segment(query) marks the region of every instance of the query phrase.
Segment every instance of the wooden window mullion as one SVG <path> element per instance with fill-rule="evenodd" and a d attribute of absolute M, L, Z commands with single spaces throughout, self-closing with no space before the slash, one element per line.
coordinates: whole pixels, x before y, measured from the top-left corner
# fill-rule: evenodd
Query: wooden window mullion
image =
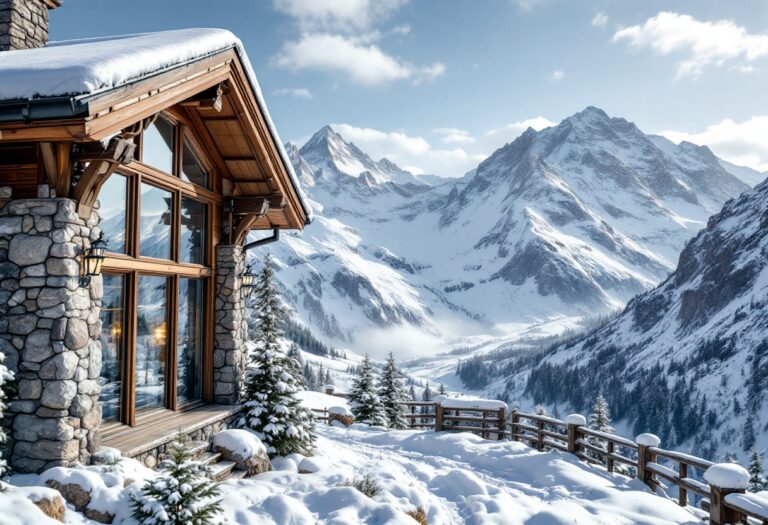
<path fill-rule="evenodd" d="M 178 346 L 178 305 L 179 275 L 172 275 L 169 279 L 169 293 L 167 304 L 169 309 L 168 316 L 167 351 L 168 360 L 166 368 L 167 376 L 166 380 L 167 390 L 168 408 L 172 410 L 177 410 L 177 384 L 178 372 L 177 368 Z"/>

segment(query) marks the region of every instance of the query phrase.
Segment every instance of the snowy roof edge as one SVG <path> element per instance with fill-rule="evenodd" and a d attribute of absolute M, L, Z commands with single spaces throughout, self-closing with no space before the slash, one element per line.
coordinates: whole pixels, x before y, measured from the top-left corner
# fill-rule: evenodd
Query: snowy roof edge
<path fill-rule="evenodd" d="M 241 40 L 231 32 L 226 31 L 232 39 L 228 44 L 185 60 L 164 66 L 152 71 L 148 71 L 123 83 L 118 83 L 86 93 L 76 93 L 68 95 L 40 96 L 26 99 L 20 98 L 0 100 L 0 121 L 17 120 L 9 117 L 9 111 L 20 105 L 27 106 L 27 120 L 31 106 L 40 107 L 39 118 L 60 118 L 73 117 L 81 114 L 90 99 L 134 83 L 201 60 L 232 49 L 237 53 L 255 96 L 257 104 L 267 124 L 268 130 L 298 198 L 306 217 L 305 225 L 310 224 L 314 217 L 313 212 L 278 133 L 270 114 L 256 75 Z M 55 47 L 69 42 L 50 42 L 48 47 Z M 145 34 L 140 34 L 124 36 L 141 36 Z M 90 39 L 84 39 L 79 42 L 85 42 Z"/>
<path fill-rule="evenodd" d="M 246 53 L 241 41 L 237 38 L 235 49 L 242 62 L 252 88 L 256 97 L 257 103 L 264 117 L 272 137 L 285 168 L 297 193 L 301 204 L 306 216 L 306 225 L 310 224 L 314 218 L 312 209 L 296 175 L 295 171 L 277 131 L 268 109 L 254 70 Z"/>

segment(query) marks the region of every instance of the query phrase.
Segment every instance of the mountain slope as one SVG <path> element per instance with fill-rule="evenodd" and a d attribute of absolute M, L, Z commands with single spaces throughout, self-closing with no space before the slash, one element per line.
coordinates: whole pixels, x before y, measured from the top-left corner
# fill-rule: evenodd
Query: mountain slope
<path fill-rule="evenodd" d="M 430 353 L 454 344 L 513 333 L 530 325 L 570 316 L 589 316 L 618 309 L 635 294 L 652 288 L 670 272 L 682 246 L 726 200 L 748 187 L 726 171 L 707 148 L 670 145 L 662 149 L 627 120 L 611 118 L 597 108 L 588 108 L 553 127 L 537 132 L 531 129 L 497 151 L 468 176 L 436 186 L 425 185 L 384 158 L 377 162 L 326 126 L 299 149 L 289 145 L 288 152 L 314 206 L 317 219 L 302 235 L 285 235 L 285 241 L 274 247 L 285 297 L 303 321 L 332 339 L 367 348 L 377 343 L 409 352 Z M 401 335 L 393 342 L 396 327 Z"/>
<path fill-rule="evenodd" d="M 507 370 L 518 369 L 512 380 L 509 396 L 528 397 L 534 402 L 564 404 L 578 410 L 586 410 L 597 392 L 602 391 L 613 405 L 615 417 L 622 418 L 638 432 L 653 428 L 670 446 L 685 443 L 708 447 L 711 453 L 733 451 L 743 455 L 757 441 L 759 449 L 768 446 L 768 436 L 763 430 L 768 418 L 764 392 L 768 381 L 768 186 L 768 180 L 727 204 L 683 250 L 676 271 L 657 288 L 632 300 L 623 313 L 599 329 L 568 344 L 556 347 L 530 367 L 520 366 L 522 361 L 514 359 L 507 363 Z"/>

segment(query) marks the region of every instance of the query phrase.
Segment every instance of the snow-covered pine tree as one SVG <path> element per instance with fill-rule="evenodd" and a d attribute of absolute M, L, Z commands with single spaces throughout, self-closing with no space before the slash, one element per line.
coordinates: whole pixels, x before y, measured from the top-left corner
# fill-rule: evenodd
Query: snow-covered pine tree
<path fill-rule="evenodd" d="M 372 366 L 368 355 L 367 354 L 359 368 L 359 375 L 354 379 L 349 398 L 350 402 L 350 407 L 356 421 L 373 425 L 387 426 L 387 419 L 385 411 L 376 389 L 375 380 Z"/>
<path fill-rule="evenodd" d="M 326 369 L 324 380 L 325 385 L 333 385 L 333 380 L 329 369 Z"/>
<path fill-rule="evenodd" d="M 416 401 L 417 397 L 414 385 L 411 383 L 409 390 L 409 392 L 408 397 L 410 401 Z"/>
<path fill-rule="evenodd" d="M 304 364 L 299 347 L 295 343 L 291 343 L 289 347 L 288 354 L 287 352 L 288 357 L 292 358 L 296 361 L 299 366 L 303 366 Z"/>
<path fill-rule="evenodd" d="M 609 407 L 607 401 L 599 391 L 594 403 L 592 412 L 589 418 L 589 428 L 606 433 L 613 433 L 614 429 L 611 425 L 611 420 Z M 589 440 L 590 444 L 601 448 L 605 448 L 606 444 L 604 440 L 590 436 Z M 588 453 L 598 461 L 604 462 L 603 457 L 596 452 L 588 451 Z"/>
<path fill-rule="evenodd" d="M 13 373 L 4 365 L 5 355 L 0 351 L 0 419 L 2 421 L 3 413 L 6 407 L 5 402 L 5 384 L 13 379 Z M 5 430 L 3 426 L 0 426 L 0 479 L 3 479 L 7 473 L 7 464 L 5 460 L 2 456 L 2 452 L 5 446 L 6 438 Z M 0 483 L 0 492 L 3 492 L 3 485 Z"/>
<path fill-rule="evenodd" d="M 392 352 L 390 352 L 386 360 L 385 365 L 382 371 L 379 383 L 379 393 L 386 416 L 389 428 L 396 429 L 404 429 L 408 427 L 407 419 L 405 417 L 407 412 L 406 408 L 402 403 L 409 400 L 409 395 L 403 383 L 403 375 L 398 366 Z"/>
<path fill-rule="evenodd" d="M 447 395 L 447 392 L 444 384 L 442 383 L 441 382 L 438 393 L 440 395 Z"/>
<path fill-rule="evenodd" d="M 765 478 L 762 458 L 761 454 L 756 448 L 752 448 L 748 470 L 750 474 L 749 487 L 749 491 L 754 492 L 759 492 L 768 488 L 768 483 Z"/>
<path fill-rule="evenodd" d="M 139 492 L 130 494 L 132 513 L 132 517 L 141 525 L 209 525 L 223 523 L 221 515 L 222 508 L 218 498 L 220 491 L 218 485 L 208 479 L 200 463 L 192 460 L 186 448 L 183 435 L 179 434 L 171 445 L 169 458 L 160 463 L 161 476 L 146 482 Z"/>
<path fill-rule="evenodd" d="M 255 348 L 250 352 L 243 399 L 246 408 L 243 419 L 246 426 L 257 433 L 271 455 L 284 456 L 295 452 L 307 454 L 312 451 L 315 439 L 312 413 L 301 405 L 295 393 L 305 388 L 298 362 L 284 353 L 280 344 L 282 320 L 284 313 L 277 290 L 273 282 L 273 268 L 271 258 L 267 256 L 257 282 L 255 307 L 257 311 L 257 323 L 255 337 Z"/>

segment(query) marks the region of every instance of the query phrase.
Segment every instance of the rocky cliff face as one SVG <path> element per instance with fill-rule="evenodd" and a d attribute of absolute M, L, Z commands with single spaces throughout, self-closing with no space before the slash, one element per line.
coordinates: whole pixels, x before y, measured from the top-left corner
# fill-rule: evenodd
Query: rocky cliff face
<path fill-rule="evenodd" d="M 286 235 L 286 241 L 274 248 L 286 297 L 302 319 L 331 338 L 355 343 L 369 330 L 409 326 L 443 339 L 470 334 L 488 334 L 507 324 L 537 322 L 555 317 L 592 315 L 622 307 L 633 295 L 650 289 L 670 273 L 683 246 L 727 200 L 748 187 L 727 171 L 709 149 L 656 142 L 624 119 L 611 118 L 597 108 L 589 108 L 542 132 L 530 130 L 498 150 L 466 177 L 429 185 L 386 159 L 374 160 L 326 126 L 299 149 L 289 144 L 288 151 L 314 205 L 317 219 L 302 235 Z"/>

